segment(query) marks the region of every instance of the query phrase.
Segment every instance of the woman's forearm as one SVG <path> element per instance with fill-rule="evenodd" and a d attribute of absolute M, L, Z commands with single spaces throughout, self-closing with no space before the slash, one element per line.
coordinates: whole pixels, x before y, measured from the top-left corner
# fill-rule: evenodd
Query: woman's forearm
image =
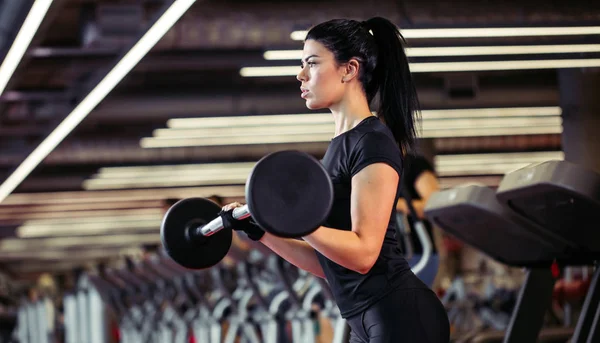
<path fill-rule="evenodd" d="M 325 278 L 323 270 L 319 262 L 314 248 L 306 242 L 301 240 L 283 238 L 275 236 L 266 232 L 260 241 L 262 243 L 278 255 L 297 267 L 313 274 L 318 277 Z"/>

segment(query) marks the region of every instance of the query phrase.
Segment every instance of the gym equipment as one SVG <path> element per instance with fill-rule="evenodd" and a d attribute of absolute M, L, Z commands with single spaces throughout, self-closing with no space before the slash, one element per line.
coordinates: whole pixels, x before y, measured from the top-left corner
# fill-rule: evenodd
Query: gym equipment
<path fill-rule="evenodd" d="M 588 223 L 597 223 L 600 218 L 600 174 L 568 161 L 549 161 L 531 165 L 508 174 L 504 177 L 497 190 L 497 198 L 507 207 L 529 222 L 539 224 L 550 233 L 557 235 L 575 245 L 579 248 L 573 252 L 580 264 L 591 265 L 600 257 L 600 233 Z M 600 341 L 600 330 L 598 326 L 600 319 L 600 268 L 596 268 L 572 339 L 573 343 Z"/>
<path fill-rule="evenodd" d="M 299 342 L 314 343 L 316 338 L 314 330 L 315 324 L 311 316 L 310 304 L 306 304 L 309 308 L 304 307 L 303 299 L 314 280 L 307 272 L 299 271 L 299 275 L 294 279 L 291 274 L 293 270 L 288 269 L 292 265 L 277 255 L 271 255 L 271 267 L 282 283 L 282 291 L 275 295 L 271 302 L 272 309 L 283 307 L 282 302 L 287 302 L 288 305 L 283 317 L 291 324 L 291 342 L 295 343 Z"/>
<path fill-rule="evenodd" d="M 404 247 L 409 253 L 404 255 L 414 273 L 427 285 L 431 288 L 437 273 L 439 266 L 439 257 L 432 253 L 433 249 L 433 243 L 425 227 L 424 223 L 420 220 L 414 221 L 414 232 L 417 236 L 422 248 L 421 254 L 414 254 L 411 237 L 412 233 L 407 215 L 397 212 L 396 219 L 398 231 L 403 237 Z"/>
<path fill-rule="evenodd" d="M 563 328 L 560 327 L 556 328 L 543 328 L 540 333 L 535 342 L 542 343 L 559 343 L 568 342 L 573 333 L 573 328 Z M 474 343 L 499 343 L 503 342 L 505 331 L 489 331 L 487 332 L 483 332 L 473 337 L 469 342 Z"/>
<path fill-rule="evenodd" d="M 567 161 L 548 161 L 539 164 L 535 164 L 518 170 L 508 174 L 502 179 L 496 194 L 500 202 L 520 216 L 577 245 L 579 251 L 598 254 L 600 250 L 600 230 L 590 229 L 588 223 L 600 223 L 600 175 L 592 171 Z"/>
<path fill-rule="evenodd" d="M 409 192 L 405 191 L 402 195 L 406 201 L 409 213 L 402 215 L 398 212 L 396 216 L 398 232 L 404 237 L 406 237 L 406 231 L 410 231 L 410 223 L 408 216 L 412 219 L 413 226 L 422 247 L 422 251 L 419 260 L 415 262 L 413 258 L 413 251 L 410 239 L 405 239 L 405 247 L 409 248 L 411 256 L 407 259 L 414 274 L 418 276 L 423 282 L 431 288 L 435 279 L 439 265 L 439 258 L 433 254 L 433 247 L 432 242 L 426 229 L 424 221 L 420 218 L 413 205 L 413 200 Z M 404 176 L 402 179 L 404 189 L 407 190 L 411 188 L 407 186 Z"/>
<path fill-rule="evenodd" d="M 317 277 L 317 281 L 320 285 L 324 299 L 324 307 L 321 312 L 324 312 L 324 316 L 328 317 L 333 328 L 333 332 L 332 343 L 343 343 L 349 341 L 350 332 L 350 328 L 346 320 L 342 317 L 338 306 L 336 306 L 333 294 L 326 280 Z"/>
<path fill-rule="evenodd" d="M 253 220 L 265 231 L 281 237 L 296 238 L 307 235 L 317 229 L 326 219 L 331 209 L 333 201 L 333 188 L 329 175 L 319 161 L 305 153 L 291 150 L 272 153 L 259 160 L 252 170 L 246 183 L 245 190 L 247 205 L 234 209 L 233 217 L 240 220 L 252 216 Z M 161 227 L 161 240 L 166 252 L 175 261 L 188 269 L 201 269 L 211 267 L 221 261 L 230 249 L 232 238 L 232 230 L 223 230 L 223 222 L 219 216 L 220 206 L 204 198 L 188 198 L 175 203 L 165 214 Z"/>
<path fill-rule="evenodd" d="M 531 268 L 528 273 L 519 295 L 518 303 L 513 311 L 512 320 L 528 325 L 527 327 L 510 325 L 506 332 L 505 342 L 533 342 L 542 326 L 543 318 L 550 303 L 554 282 L 549 266 L 557 258 L 568 258 L 564 253 L 568 245 L 561 240 L 544 236 L 539 228 L 529 226 L 509 211 L 500 205 L 493 190 L 485 186 L 475 185 L 468 185 L 438 192 L 432 195 L 425 207 L 425 214 L 436 225 L 500 262 L 510 266 Z"/>
<path fill-rule="evenodd" d="M 18 320 L 14 329 L 13 336 L 18 342 L 27 343 L 39 342 L 40 343 L 48 343 L 53 340 L 54 326 L 54 306 L 51 300 L 46 297 L 42 297 L 34 302 L 26 298 L 22 298 L 18 312 Z M 3 343 L 4 340 L 0 339 Z"/>
<path fill-rule="evenodd" d="M 109 307 L 111 303 L 111 285 L 99 276 L 82 274 L 77 281 L 76 287 L 73 293 L 65 295 L 64 299 L 65 309 L 65 328 L 66 342 L 88 342 L 92 343 L 99 342 L 106 342 L 109 335 L 109 321 L 115 310 Z"/>
<path fill-rule="evenodd" d="M 425 215 L 434 223 L 444 230 L 470 245 L 477 248 L 498 261 L 511 266 L 522 267 L 548 267 L 557 259 L 566 259 L 571 257 L 566 251 L 574 251 L 577 247 L 568 241 L 547 233 L 543 229 L 536 225 L 528 223 L 501 205 L 497 199 L 494 190 L 486 186 L 471 184 L 437 192 L 431 196 L 425 207 Z M 524 247 L 519 249 L 514 247 Z"/>
<path fill-rule="evenodd" d="M 581 230 L 594 231 L 575 218 L 592 218 L 600 213 L 599 177 L 572 164 L 552 161 L 531 166 L 506 175 L 503 179 L 497 195 L 494 191 L 484 186 L 471 185 L 438 192 L 431 197 L 425 208 L 426 216 L 442 228 L 495 259 L 508 265 L 528 268 L 526 279 L 521 289 L 508 327 L 504 336 L 504 342 L 535 342 L 542 325 L 544 315 L 549 307 L 555 282 L 550 266 L 555 263 L 561 266 L 589 264 L 597 257 L 594 250 L 599 241 L 583 243 Z M 599 270 L 597 270 L 590 285 L 590 289 L 573 339 L 574 343 L 585 342 L 585 338 L 600 334 L 595 328 L 598 320 L 594 319 L 600 300 Z M 540 220 L 549 210 L 561 212 L 564 217 L 554 219 L 557 223 Z M 579 225 L 579 230 L 566 231 L 559 228 L 568 222 L 570 228 Z M 594 237 L 586 233 L 587 238 Z"/>

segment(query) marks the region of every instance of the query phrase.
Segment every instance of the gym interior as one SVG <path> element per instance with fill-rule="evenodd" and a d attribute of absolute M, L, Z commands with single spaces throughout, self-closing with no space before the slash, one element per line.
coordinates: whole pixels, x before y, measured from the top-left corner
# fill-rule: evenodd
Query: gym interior
<path fill-rule="evenodd" d="M 298 151 L 319 161 L 334 134 L 333 118 L 327 110 L 308 111 L 297 81 L 305 34 L 314 25 L 333 18 L 364 20 L 381 15 L 396 24 L 406 40 L 406 51 L 422 109 L 416 149 L 428 164 L 434 191 L 418 194 L 422 204 L 396 213 L 398 244 L 414 272 L 436 293 L 449 315 L 452 342 L 563 342 L 581 343 L 600 342 L 600 271 L 596 265 L 600 245 L 600 173 L 600 19 L 600 2 L 577 0 L 558 2 L 523 0 L 519 1 L 315 0 L 291 1 L 231 0 L 0 0 L 0 343 L 213 343 L 217 342 L 348 343 L 349 330 L 326 281 L 292 265 L 267 248 L 233 232 L 204 226 L 227 202 L 249 203 L 239 216 L 260 210 L 249 198 L 248 185 L 259 161 L 280 151 Z M 206 212 L 204 222 L 192 222 L 202 238 L 166 235 L 165 230 L 176 225 L 167 216 L 183 199 L 203 198 L 178 212 Z M 303 197 L 318 202 L 320 189 Z M 266 178 L 279 169 L 262 168 Z"/>

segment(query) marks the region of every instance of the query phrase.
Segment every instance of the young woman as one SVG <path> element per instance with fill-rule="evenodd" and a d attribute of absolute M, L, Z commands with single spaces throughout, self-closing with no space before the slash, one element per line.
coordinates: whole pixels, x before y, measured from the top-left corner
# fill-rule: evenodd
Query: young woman
<path fill-rule="evenodd" d="M 414 116 L 418 111 L 418 100 L 403 45 L 403 39 L 395 25 L 386 19 L 375 17 L 363 22 L 341 19 L 324 22 L 312 28 L 308 33 L 304 44 L 303 57 L 297 78 L 301 84 L 301 95 L 309 109 L 328 108 L 332 113 L 335 123 L 335 134 L 322 161 L 334 183 L 335 199 L 327 224 L 301 240 L 285 239 L 266 233 L 248 220 L 232 221 L 231 210 L 242 204 L 234 203 L 224 206 L 221 215 L 227 227 L 245 232 L 252 239 L 259 241 L 291 263 L 328 281 L 343 316 L 351 327 L 351 342 L 418 342 L 439 343 L 449 341 L 449 326 L 447 313 L 435 294 L 413 274 L 398 248 L 395 233 L 395 206 L 398 200 L 401 186 L 399 181 L 403 171 L 403 152 L 410 150 L 415 136 Z M 372 114 L 370 105 L 374 99 L 378 102 L 377 117 Z"/>

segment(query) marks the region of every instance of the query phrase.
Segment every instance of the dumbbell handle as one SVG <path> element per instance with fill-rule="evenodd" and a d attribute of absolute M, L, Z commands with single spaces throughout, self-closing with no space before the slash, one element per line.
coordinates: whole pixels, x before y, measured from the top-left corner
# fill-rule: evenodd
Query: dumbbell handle
<path fill-rule="evenodd" d="M 210 236 L 223 229 L 223 222 L 220 216 L 208 223 L 204 225 L 200 226 L 195 229 L 195 233 L 202 236 Z M 246 218 L 250 216 L 251 214 L 249 210 L 248 205 L 244 205 L 244 206 L 233 209 L 232 215 L 234 219 L 241 220 Z"/>

